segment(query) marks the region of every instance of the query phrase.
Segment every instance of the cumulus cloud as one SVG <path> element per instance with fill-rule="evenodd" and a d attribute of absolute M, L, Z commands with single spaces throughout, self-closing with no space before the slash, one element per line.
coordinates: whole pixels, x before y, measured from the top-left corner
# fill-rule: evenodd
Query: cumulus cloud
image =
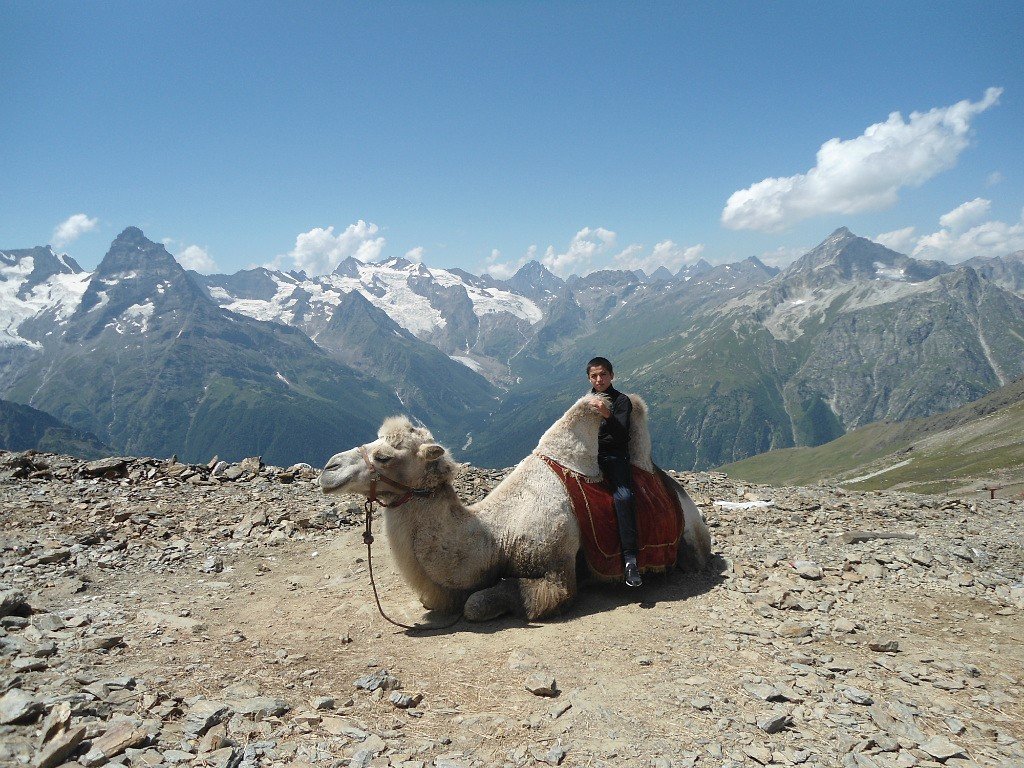
<path fill-rule="evenodd" d="M 534 244 L 529 248 L 524 256 L 517 260 L 511 260 L 503 261 L 501 251 L 493 248 L 491 253 L 486 259 L 480 271 L 486 273 L 499 280 L 504 280 L 511 277 L 528 261 L 536 258 L 537 248 Z"/>
<path fill-rule="evenodd" d="M 217 272 L 217 267 L 214 261 L 206 249 L 197 245 L 190 245 L 182 249 L 175 259 L 185 268 L 193 270 L 204 274 L 208 274 Z"/>
<path fill-rule="evenodd" d="M 873 238 L 874 242 L 878 243 L 898 253 L 907 254 L 911 253 L 917 242 L 916 231 L 915 227 L 911 226 L 896 230 L 879 234 Z"/>
<path fill-rule="evenodd" d="M 71 216 L 56 227 L 53 232 L 52 243 L 55 247 L 63 247 L 72 242 L 84 234 L 95 229 L 99 222 L 97 218 L 91 218 L 82 212 Z"/>
<path fill-rule="evenodd" d="M 613 258 L 620 269 L 634 270 L 641 269 L 649 276 L 661 266 L 664 266 L 673 272 L 677 271 L 685 264 L 693 264 L 701 258 L 705 250 L 705 244 L 698 244 L 690 246 L 679 246 L 671 240 L 665 240 L 657 243 L 649 253 L 645 253 L 643 247 L 635 244 L 628 246 Z"/>
<path fill-rule="evenodd" d="M 976 223 L 985 219 L 989 212 L 991 201 L 983 198 L 975 198 L 974 200 L 966 202 L 949 212 L 941 216 L 939 220 L 940 226 L 955 232 L 961 231 Z"/>
<path fill-rule="evenodd" d="M 942 229 L 920 238 L 912 252 L 915 257 L 941 260 L 950 263 L 958 263 L 974 257 L 985 257 L 1002 256 L 1015 251 L 1024 250 L 1024 209 L 1018 222 L 1011 224 L 996 220 L 985 221 L 961 230 L 956 226 L 966 227 L 973 219 L 953 215 L 965 207 L 961 206 L 939 218 Z M 983 211 L 988 211 L 987 201 Z"/>
<path fill-rule="evenodd" d="M 286 254 L 278 255 L 268 266 L 275 269 L 299 269 L 311 275 L 330 273 L 343 259 L 352 256 L 364 262 L 378 260 L 386 243 L 386 238 L 377 236 L 380 228 L 375 224 L 359 220 L 336 236 L 333 226 L 314 228 L 297 236 L 294 248 Z"/>
<path fill-rule="evenodd" d="M 782 230 L 804 219 L 828 213 L 850 214 L 890 207 L 898 200 L 898 190 L 905 186 L 919 186 L 941 172 L 953 167 L 962 151 L 969 145 L 971 124 L 976 116 L 998 103 L 1003 88 L 988 88 L 980 102 L 964 100 L 950 106 L 934 108 L 925 113 L 913 112 L 906 121 L 899 112 L 892 112 L 886 121 L 869 126 L 862 135 L 850 140 L 830 139 L 818 149 L 815 166 L 805 173 L 783 178 L 767 178 L 731 195 L 721 215 L 722 224 L 731 229 L 745 229 L 769 232 Z"/>
<path fill-rule="evenodd" d="M 593 229 L 586 227 L 577 232 L 564 252 L 557 252 L 554 246 L 549 245 L 540 261 L 547 268 L 555 274 L 564 277 L 574 273 L 585 274 L 593 269 L 595 260 L 600 256 L 605 254 L 615 245 L 616 233 L 600 227 Z"/>
<path fill-rule="evenodd" d="M 418 263 L 423 261 L 423 257 L 425 250 L 423 246 L 418 246 L 411 249 L 405 253 L 405 258 L 410 261 Z"/>

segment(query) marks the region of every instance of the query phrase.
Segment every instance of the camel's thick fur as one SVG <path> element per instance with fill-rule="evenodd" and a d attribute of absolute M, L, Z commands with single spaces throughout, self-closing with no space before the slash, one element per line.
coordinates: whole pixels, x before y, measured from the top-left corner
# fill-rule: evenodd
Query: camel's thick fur
<path fill-rule="evenodd" d="M 536 454 L 547 455 L 572 470 L 595 478 L 600 476 L 597 460 L 597 433 L 602 419 L 590 405 L 591 394 L 580 399 L 543 435 L 534 453 L 522 461 L 485 499 L 468 508 L 459 499 L 451 482 L 458 467 L 444 448 L 434 443 L 429 430 L 413 426 L 404 416 L 386 419 L 375 441 L 363 447 L 381 473 L 410 487 L 431 489 L 429 495 L 417 496 L 401 506 L 384 510 L 385 525 L 397 565 L 426 608 L 450 612 L 462 609 L 469 620 L 488 620 L 511 610 L 521 612 L 530 620 L 547 617 L 563 609 L 576 595 L 576 557 L 580 547 L 579 528 L 562 482 Z M 332 456 L 320 478 L 323 491 L 370 494 L 372 474 L 357 448 Z M 683 488 L 669 479 L 683 504 L 685 529 L 677 566 L 698 570 L 704 567 L 710 554 L 710 537 L 702 516 Z M 646 403 L 632 394 L 633 404 L 631 455 L 635 465 L 652 470 Z M 387 503 L 399 497 L 402 493 L 380 480 L 376 494 Z"/>

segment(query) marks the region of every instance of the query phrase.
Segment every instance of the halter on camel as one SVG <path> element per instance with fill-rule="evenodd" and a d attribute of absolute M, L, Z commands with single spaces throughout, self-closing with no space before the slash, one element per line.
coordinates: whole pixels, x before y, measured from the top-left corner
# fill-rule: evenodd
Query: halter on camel
<path fill-rule="evenodd" d="M 367 549 L 367 560 L 371 586 L 379 612 L 384 619 L 396 626 L 413 631 L 425 631 L 445 629 L 453 626 L 461 620 L 461 615 L 445 625 L 407 625 L 392 619 L 383 611 L 377 590 L 373 573 L 371 546 L 374 540 L 371 529 L 374 504 L 390 509 L 396 508 L 416 497 L 427 497 L 433 494 L 435 488 L 415 488 L 388 477 L 372 463 L 365 446 L 360 446 L 359 452 L 371 474 L 371 487 L 364 504 L 365 516 L 365 527 L 363 539 Z M 377 487 L 381 481 L 404 493 L 388 504 L 377 496 Z"/>

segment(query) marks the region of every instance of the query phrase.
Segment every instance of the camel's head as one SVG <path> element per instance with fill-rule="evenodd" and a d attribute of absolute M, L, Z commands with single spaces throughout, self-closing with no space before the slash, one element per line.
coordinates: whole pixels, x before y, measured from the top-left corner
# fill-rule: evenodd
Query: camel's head
<path fill-rule="evenodd" d="M 421 489 L 432 489 L 451 482 L 457 466 L 444 447 L 435 442 L 428 429 L 413 426 L 405 416 L 397 416 L 386 419 L 378 432 L 378 440 L 332 456 L 326 465 L 320 479 L 321 488 L 326 493 L 342 492 L 370 495 L 375 473 L 379 473 L 376 495 L 386 504 L 402 495 L 405 491 L 391 486 L 379 477 L 386 477 L 410 488 Z M 364 453 L 372 466 L 368 466 Z"/>

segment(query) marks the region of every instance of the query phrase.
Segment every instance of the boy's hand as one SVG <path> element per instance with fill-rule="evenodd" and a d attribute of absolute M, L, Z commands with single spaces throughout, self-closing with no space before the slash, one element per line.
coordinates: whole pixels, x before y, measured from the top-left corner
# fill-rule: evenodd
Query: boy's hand
<path fill-rule="evenodd" d="M 601 398 L 593 397 L 590 401 L 590 407 L 604 418 L 608 418 L 612 415 L 610 410 Z"/>

